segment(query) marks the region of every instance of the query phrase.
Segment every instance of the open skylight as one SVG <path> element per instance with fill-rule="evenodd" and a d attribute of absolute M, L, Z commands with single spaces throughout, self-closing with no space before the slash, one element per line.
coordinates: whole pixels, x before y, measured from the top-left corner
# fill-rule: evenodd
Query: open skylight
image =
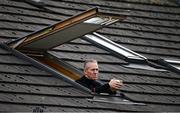
<path fill-rule="evenodd" d="M 82 13 L 65 20 L 53 25 L 39 31 L 31 34 L 20 39 L 10 42 L 6 43 L 12 48 L 14 48 L 26 54 L 55 69 L 75 80 L 79 77 L 79 73 L 72 71 L 72 69 L 66 67 L 71 67 L 66 65 L 65 65 L 56 58 L 49 54 L 48 51 L 49 50 L 60 45 L 85 35 L 93 32 L 99 29 L 114 23 L 121 20 L 125 19 L 125 14 L 119 15 L 121 14 L 105 13 L 103 12 L 98 10 L 98 8 L 93 8 Z"/>
<path fill-rule="evenodd" d="M 14 48 L 22 49 L 26 50 L 24 49 L 39 51 L 46 51 L 54 47 L 56 47 L 62 44 L 72 40 L 80 37 L 97 30 L 105 26 L 109 25 L 125 18 L 125 16 L 115 15 L 117 14 L 111 14 L 107 13 L 99 12 L 97 8 L 94 8 L 72 17 L 68 19 L 51 26 L 44 29 L 40 31 L 34 33 L 21 39 L 10 43 L 9 45 Z"/>
<path fill-rule="evenodd" d="M 51 26 L 34 33 L 22 38 L 12 42 L 8 43 L 9 46 L 13 48 L 17 49 L 32 57 L 34 59 L 30 59 L 19 52 L 18 54 L 21 54 L 23 58 L 25 58 L 29 60 L 36 66 L 51 73 L 55 76 L 61 79 L 86 92 L 91 93 L 90 90 L 83 86 L 73 81 L 79 79 L 81 75 L 82 77 L 82 72 L 80 71 L 75 67 L 69 64 L 64 62 L 56 56 L 51 52 L 47 51 L 49 50 L 60 45 L 80 37 L 85 35 L 90 39 L 95 41 L 102 45 L 105 44 L 107 48 L 111 49 L 118 52 L 119 53 L 123 53 L 126 57 L 130 58 L 131 57 L 135 59 L 142 59 L 143 61 L 143 57 L 139 56 L 135 53 L 103 37 L 96 33 L 90 34 L 93 32 L 103 27 L 124 19 L 125 19 L 125 16 L 103 13 L 99 12 L 97 8 L 94 8 L 83 13 Z M 142 103 L 136 103 L 126 99 L 121 96 L 106 96 L 106 97 L 101 94 L 99 95 L 93 95 L 94 98 L 89 100 L 90 101 L 103 102 L 119 104 L 145 105 Z"/>
<path fill-rule="evenodd" d="M 93 32 L 101 28 L 109 25 L 121 20 L 125 19 L 125 16 L 124 16 L 113 14 L 99 12 L 97 8 L 95 8 L 87 11 L 83 13 L 73 17 L 46 28 L 22 38 L 8 43 L 9 46 L 14 49 L 14 48 L 20 51 L 22 51 L 18 53 L 21 54 L 21 52 L 23 52 L 27 55 L 33 58 L 32 60 L 33 64 L 49 72 L 53 75 L 70 83 L 74 86 L 87 92 L 90 93 L 90 90 L 83 86 L 82 86 L 74 81 L 75 80 L 79 79 L 82 75 L 83 73 L 78 69 L 70 64 L 64 62 L 59 58 L 51 52 L 48 51 L 51 50 L 51 49 L 60 45 L 68 42 L 77 38 L 81 37 L 85 35 L 91 39 L 95 40 L 101 44 L 105 43 L 107 46 L 105 47 L 113 48 L 114 50 L 115 51 L 122 52 L 130 58 L 131 57 L 137 57 L 136 54 L 129 50 L 129 53 L 127 52 L 128 50 L 122 47 L 121 46 L 122 50 L 118 49 L 121 47 L 111 41 L 104 38 L 98 34 L 96 33 L 90 34 Z M 110 102 L 114 103 L 123 104 L 137 104 L 135 103 L 127 100 L 120 97 L 121 96 L 112 98 L 106 97 L 106 99 L 98 98 L 95 95 L 93 101 L 106 102 L 110 103 Z M 100 40 L 93 38 L 94 37 L 99 37 Z M 143 59 L 139 55 L 137 59 Z M 111 99 L 115 99 L 117 101 L 112 101 Z M 28 59 L 26 56 L 22 55 L 24 57 Z"/>
<path fill-rule="evenodd" d="M 118 55 L 127 59 L 138 60 L 144 60 L 147 58 L 133 51 L 118 44 L 99 34 L 94 32 L 95 33 L 85 35 L 85 40 L 87 40 L 100 46 L 110 51 L 111 51 L 117 55 Z"/>
<path fill-rule="evenodd" d="M 86 40 L 112 53 L 118 57 L 119 57 L 123 59 L 124 59 L 130 63 L 126 65 L 122 65 L 125 67 L 139 69 L 149 70 L 158 71 L 166 71 L 163 69 L 153 67 L 150 65 L 148 65 L 147 58 L 131 50 L 116 43 L 101 35 L 95 32 L 93 32 L 93 33 L 85 35 L 84 38 L 84 40 Z"/>

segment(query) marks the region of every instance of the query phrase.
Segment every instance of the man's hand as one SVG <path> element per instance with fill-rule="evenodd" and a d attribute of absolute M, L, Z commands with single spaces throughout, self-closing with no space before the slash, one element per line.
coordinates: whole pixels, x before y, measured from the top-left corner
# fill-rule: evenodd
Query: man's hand
<path fill-rule="evenodd" d="M 118 90 L 122 87 L 123 83 L 123 81 L 121 80 L 115 79 L 111 79 L 109 83 L 109 85 L 112 91 L 114 91 Z"/>

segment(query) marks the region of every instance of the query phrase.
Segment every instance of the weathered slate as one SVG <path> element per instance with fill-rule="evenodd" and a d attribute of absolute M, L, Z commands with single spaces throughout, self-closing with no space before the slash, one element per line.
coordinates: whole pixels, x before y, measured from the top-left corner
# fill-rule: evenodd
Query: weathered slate
<path fill-rule="evenodd" d="M 156 26 L 152 26 L 140 24 L 138 25 L 139 24 L 127 23 L 120 23 L 120 22 L 114 25 L 111 25 L 111 28 L 114 29 L 127 29 L 137 31 L 150 32 L 159 33 L 163 34 L 161 33 L 167 34 L 171 34 L 180 35 L 180 30 L 176 28 L 178 27 L 175 26 L 170 28 L 168 27 Z"/>
<path fill-rule="evenodd" d="M 138 75 L 124 74 L 110 74 L 100 73 L 100 79 L 104 81 L 107 81 L 111 79 L 112 78 L 122 79 L 124 82 L 125 83 L 130 84 L 128 83 L 141 84 L 153 84 L 162 85 L 166 85 L 171 84 L 171 86 L 179 87 L 180 85 L 179 80 L 180 78 L 171 77 L 173 78 L 171 78 L 159 76 L 153 76 L 155 77 L 151 76 Z"/>
<path fill-rule="evenodd" d="M 66 106 L 62 107 L 64 106 L 56 106 L 40 105 L 29 105 L 18 103 L 20 104 L 14 103 L 15 104 L 11 103 L 0 103 L 0 111 L 5 112 L 3 111 L 16 112 L 34 112 L 32 111 L 36 112 L 35 111 L 41 112 L 39 111 L 46 112 L 56 112 L 54 111 L 61 112 L 90 112 L 88 111 L 97 112 L 102 112 L 105 110 L 101 109 L 95 109 L 85 108 L 87 109 L 81 108 L 74 108 L 72 107 L 70 108 Z M 112 110 L 107 110 L 107 112 L 112 112 Z M 10 108 L 12 109 L 9 109 Z"/>
<path fill-rule="evenodd" d="M 22 65 L 20 64 L 25 65 L 29 65 L 31 64 L 27 62 L 22 60 L 22 59 L 16 57 L 11 55 L 0 55 L 0 63 L 9 64 L 9 65 L 12 64 L 17 64 Z"/>
<path fill-rule="evenodd" d="M 1 4 L 6 6 L 10 6 L 13 7 L 11 6 L 18 7 L 29 8 L 34 9 L 38 9 L 38 8 L 24 2 L 12 0 L 9 1 L 5 0 L 0 0 L 2 1 Z"/>
<path fill-rule="evenodd" d="M 153 33 L 149 32 L 137 31 L 125 29 L 126 30 L 122 29 L 114 29 L 114 30 L 107 28 L 105 28 L 100 31 L 98 32 L 111 35 L 120 36 L 128 36 L 144 38 L 158 40 L 167 40 L 169 39 L 170 41 L 174 41 L 178 42 L 179 40 L 178 36 L 180 35 L 172 34 L 167 34 Z M 171 37 L 170 39 L 168 38 Z"/>
<path fill-rule="evenodd" d="M 58 87 L 59 85 L 59 87 L 63 86 L 67 86 L 67 87 L 71 86 L 71 85 L 63 81 L 59 81 L 59 80 L 55 78 L 51 75 L 45 74 L 47 75 L 43 74 L 45 75 L 41 74 L 41 75 L 39 74 L 35 75 L 31 74 L 33 75 L 21 74 L 22 75 L 18 74 L 12 74 L 4 73 L 0 73 L 1 76 L 0 81 L 0 82 L 5 83 L 15 83 L 13 84 L 17 83 L 18 85 L 18 83 L 22 84 L 37 85 L 46 86 L 50 86 L 50 85 Z"/>
<path fill-rule="evenodd" d="M 165 14 L 163 13 L 159 15 L 155 14 L 159 12 L 158 11 L 156 12 L 155 13 L 150 10 L 147 12 L 149 12 L 147 15 L 146 11 L 146 7 L 144 5 L 143 11 L 142 9 L 139 11 L 138 12 L 135 8 L 131 8 L 131 4 L 125 3 L 121 4 L 121 2 L 114 2 L 110 1 L 112 2 L 108 1 L 110 2 L 98 1 L 99 2 L 89 1 L 88 0 L 81 2 L 83 1 L 73 1 L 75 0 L 71 1 L 70 0 L 69 4 L 73 4 L 77 5 L 73 7 L 77 7 L 81 5 L 81 6 L 84 5 L 96 6 L 99 6 L 103 8 L 105 7 L 110 9 L 108 10 L 112 10 L 109 8 L 113 8 L 114 10 L 112 11 L 115 11 L 119 9 L 123 9 L 130 10 L 131 17 L 132 16 L 139 16 L 151 18 L 155 18 L 160 19 L 162 18 L 169 19 L 168 17 L 170 17 L 170 19 L 178 20 L 179 19 L 178 17 L 171 14 L 172 13 L 168 14 Z M 65 6 L 73 8 L 72 5 L 67 5 Z M 178 9 L 176 8 L 174 8 L 174 11 Z M 176 18 L 171 18 L 171 16 L 174 17 Z M 123 7 L 128 6 L 125 8 Z M 67 1 L 66 1 L 67 3 L 69 2 Z M 49 1 L 48 3 L 50 3 Z M 123 5 L 124 4 L 126 5 Z M 164 9 L 165 11 L 165 8 Z M 166 16 L 167 15 L 169 16 Z"/>
<path fill-rule="evenodd" d="M 133 17 L 129 17 L 125 20 L 123 21 L 125 22 L 135 24 L 140 24 L 154 26 L 169 27 L 180 27 L 179 22 L 180 21 L 175 21 L 161 20 L 147 18 Z"/>
<path fill-rule="evenodd" d="M 10 6 L 5 6 L 0 8 L 1 12 L 11 13 L 17 15 L 23 15 L 35 17 L 44 18 L 49 18 L 49 19 L 53 18 L 51 19 L 58 18 L 57 16 L 59 15 L 47 13 L 43 11 L 36 10 L 31 8 L 28 9 L 28 8 L 10 7 L 12 6 L 8 7 Z"/>
<path fill-rule="evenodd" d="M 62 60 L 81 70 L 82 70 L 84 60 L 93 57 L 99 61 L 100 69 L 100 79 L 105 82 L 112 78 L 118 78 L 124 80 L 124 87 L 121 89 L 123 93 L 133 100 L 145 103 L 147 106 L 128 105 L 103 102 L 96 102 L 87 99 L 92 99 L 92 95 L 83 92 L 76 89 L 70 84 L 56 78 L 55 78 L 50 74 L 33 66 L 25 61 L 14 56 L 6 50 L 0 49 L 0 111 L 30 111 L 42 109 L 44 111 L 60 111 L 85 112 L 89 111 L 93 112 L 100 111 L 100 112 L 125 111 L 179 111 L 180 106 L 179 89 L 180 77 L 179 75 L 169 71 L 157 71 L 141 69 L 136 69 L 136 67 L 130 68 L 125 67 L 124 64 L 130 63 L 116 56 L 103 48 L 99 48 L 95 45 L 80 39 L 78 39 L 53 49 L 53 53 Z M 118 23 L 116 24 L 98 31 L 98 32 L 112 40 L 148 58 L 148 60 L 156 60 L 159 58 L 179 58 L 179 43 L 180 11 L 178 6 L 174 3 L 165 1 L 161 2 L 157 1 L 135 1 L 129 0 L 115 1 L 109 0 L 105 1 L 83 0 L 67 0 L 63 1 L 53 0 L 42 1 L 46 4 L 43 8 L 17 0 L 1 0 L 0 15 L 0 41 L 15 39 L 23 37 L 33 32 L 63 20 L 71 16 L 86 10 L 97 6 L 104 9 L 108 12 L 114 13 L 119 13 L 123 10 L 130 10 L 129 15 L 123 23 Z"/>
<path fill-rule="evenodd" d="M 8 29 L 6 30 L 11 29 L 18 29 L 24 31 L 22 30 L 32 31 L 36 30 L 37 31 L 43 28 L 47 27 L 47 24 L 46 26 L 36 25 L 31 25 L 23 23 L 17 23 L 3 22 L 4 23 L 0 23 L 1 29 Z"/>
<path fill-rule="evenodd" d="M 72 60 L 76 62 L 76 61 L 78 62 L 82 62 L 82 64 L 85 60 L 90 59 L 95 59 L 99 62 L 102 62 L 114 64 L 118 64 L 123 63 L 121 64 L 126 64 L 128 63 L 123 60 L 119 60 L 118 58 L 111 56 L 105 54 L 99 55 L 95 53 L 96 54 L 90 53 L 80 53 L 64 52 L 57 52 L 59 51 L 55 52 L 55 55 L 59 57 L 56 57 L 62 60 L 69 61 L 67 60 Z M 51 54 L 53 54 L 52 51 Z"/>
<path fill-rule="evenodd" d="M 89 45 L 85 45 L 81 44 L 83 45 L 77 44 L 65 44 L 61 45 L 54 49 L 53 50 L 58 52 L 59 51 L 65 51 L 69 52 L 68 51 L 72 52 L 72 51 L 77 52 L 81 53 L 80 52 L 84 53 L 88 52 L 89 53 L 94 53 L 95 52 L 100 54 L 104 53 L 102 54 L 108 54 L 108 52 L 96 47 L 92 45 L 87 44 Z"/>
<path fill-rule="evenodd" d="M 7 72 L 12 73 L 18 74 L 16 73 L 25 74 L 44 74 L 47 72 L 37 69 L 36 67 L 25 65 L 15 65 L 17 64 L 11 65 L 4 64 L 0 65 L 0 72 L 9 73 Z"/>
<path fill-rule="evenodd" d="M 105 36 L 115 42 L 128 48 L 128 45 L 133 45 L 144 46 L 155 47 L 159 48 L 157 47 L 161 48 L 174 49 L 178 50 L 180 45 L 178 42 L 173 41 L 171 42 L 172 41 L 159 40 L 147 39 L 131 37 L 119 36 L 115 36 L 105 35 Z"/>
<path fill-rule="evenodd" d="M 45 19 L 47 18 L 33 17 L 29 18 L 28 16 L 23 15 L 19 15 L 13 14 L 15 15 L 9 14 L 2 14 L 0 20 L 4 22 L 9 21 L 13 23 L 11 24 L 16 23 L 29 23 L 29 25 L 34 24 L 32 25 L 37 24 L 35 25 L 41 24 L 39 25 L 43 24 L 48 25 L 49 23 L 49 25 L 53 24 L 57 22 L 57 20 L 55 21 L 56 20 Z"/>
<path fill-rule="evenodd" d="M 177 107 L 180 103 L 179 104 L 179 99 L 180 97 L 176 97 L 172 95 L 173 96 L 168 96 L 158 95 L 144 94 L 141 95 L 141 96 L 134 93 L 135 94 L 128 94 L 126 95 L 132 98 L 133 98 L 138 101 L 138 98 L 142 98 L 142 100 L 140 101 L 144 102 L 142 101 L 146 102 L 158 104 L 161 104 L 165 102 L 166 100 L 166 105 L 177 105 Z"/>
<path fill-rule="evenodd" d="M 62 86 L 55 86 L 51 84 L 51 85 L 44 86 L 38 85 L 24 84 L 12 83 L 14 84 L 6 83 L 0 83 L 0 92 L 4 92 L 19 93 L 29 94 L 44 95 L 61 96 L 71 97 L 73 95 L 75 97 L 91 97 L 85 93 L 81 92 L 82 91 L 77 90 L 71 86 L 70 85 Z M 49 91 L 50 90 L 52 91 Z"/>
<path fill-rule="evenodd" d="M 148 94 L 148 93 L 160 95 L 175 95 L 173 96 L 179 95 L 179 92 L 178 92 L 180 89 L 180 88 L 171 86 L 172 85 L 166 86 L 158 86 L 158 83 L 157 85 L 145 84 L 139 84 L 141 85 L 137 84 L 128 84 L 124 86 L 122 90 L 127 91 L 139 93 L 143 93 Z M 140 97 L 139 100 L 141 100 Z"/>

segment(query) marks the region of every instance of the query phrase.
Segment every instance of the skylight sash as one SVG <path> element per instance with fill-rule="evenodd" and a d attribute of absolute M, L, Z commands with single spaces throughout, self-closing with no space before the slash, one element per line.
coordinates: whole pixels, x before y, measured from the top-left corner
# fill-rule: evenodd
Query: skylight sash
<path fill-rule="evenodd" d="M 58 23 L 42 30 L 34 33 L 21 39 L 17 41 L 15 41 L 9 44 L 12 48 L 17 48 L 30 50 L 41 51 L 46 51 L 50 49 L 58 46 L 62 44 L 72 40 L 80 37 L 86 34 L 90 33 L 99 29 L 105 26 L 109 25 L 118 21 L 121 20 L 125 19 L 126 16 L 122 15 L 112 14 L 99 12 L 97 8 L 94 8 L 76 16 L 70 18 L 64 21 Z"/>
<path fill-rule="evenodd" d="M 47 50 L 51 48 L 55 47 L 59 45 L 67 42 L 84 35 L 90 32 L 92 32 L 97 29 L 101 27 L 100 25 L 88 24 L 89 23 L 83 24 L 85 23 L 81 23 L 77 25 L 74 25 L 74 26 L 64 30 L 58 31 L 55 33 L 50 34 L 45 38 L 41 40 L 38 40 L 34 42 L 24 46 L 24 48 L 31 48 L 37 50 Z"/>
<path fill-rule="evenodd" d="M 123 55 L 123 56 L 128 58 L 131 59 L 144 60 L 147 58 L 143 56 L 130 50 L 131 49 L 128 49 L 114 42 L 99 34 L 94 32 L 93 34 L 88 34 L 84 36 L 87 38 L 88 38 L 88 40 L 94 41 L 96 43 L 100 44 L 100 45 L 109 49 L 119 54 Z"/>

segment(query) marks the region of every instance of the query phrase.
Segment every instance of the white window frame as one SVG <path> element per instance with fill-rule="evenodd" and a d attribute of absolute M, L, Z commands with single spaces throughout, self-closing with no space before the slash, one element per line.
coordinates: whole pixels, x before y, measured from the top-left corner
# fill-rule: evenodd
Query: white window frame
<path fill-rule="evenodd" d="M 129 59 L 142 60 L 146 60 L 147 58 L 133 51 L 118 44 L 99 34 L 95 32 L 91 33 L 93 34 L 89 34 L 85 35 L 85 39 L 90 40 L 88 41 L 94 42 L 105 48 L 110 50 L 125 57 Z"/>

